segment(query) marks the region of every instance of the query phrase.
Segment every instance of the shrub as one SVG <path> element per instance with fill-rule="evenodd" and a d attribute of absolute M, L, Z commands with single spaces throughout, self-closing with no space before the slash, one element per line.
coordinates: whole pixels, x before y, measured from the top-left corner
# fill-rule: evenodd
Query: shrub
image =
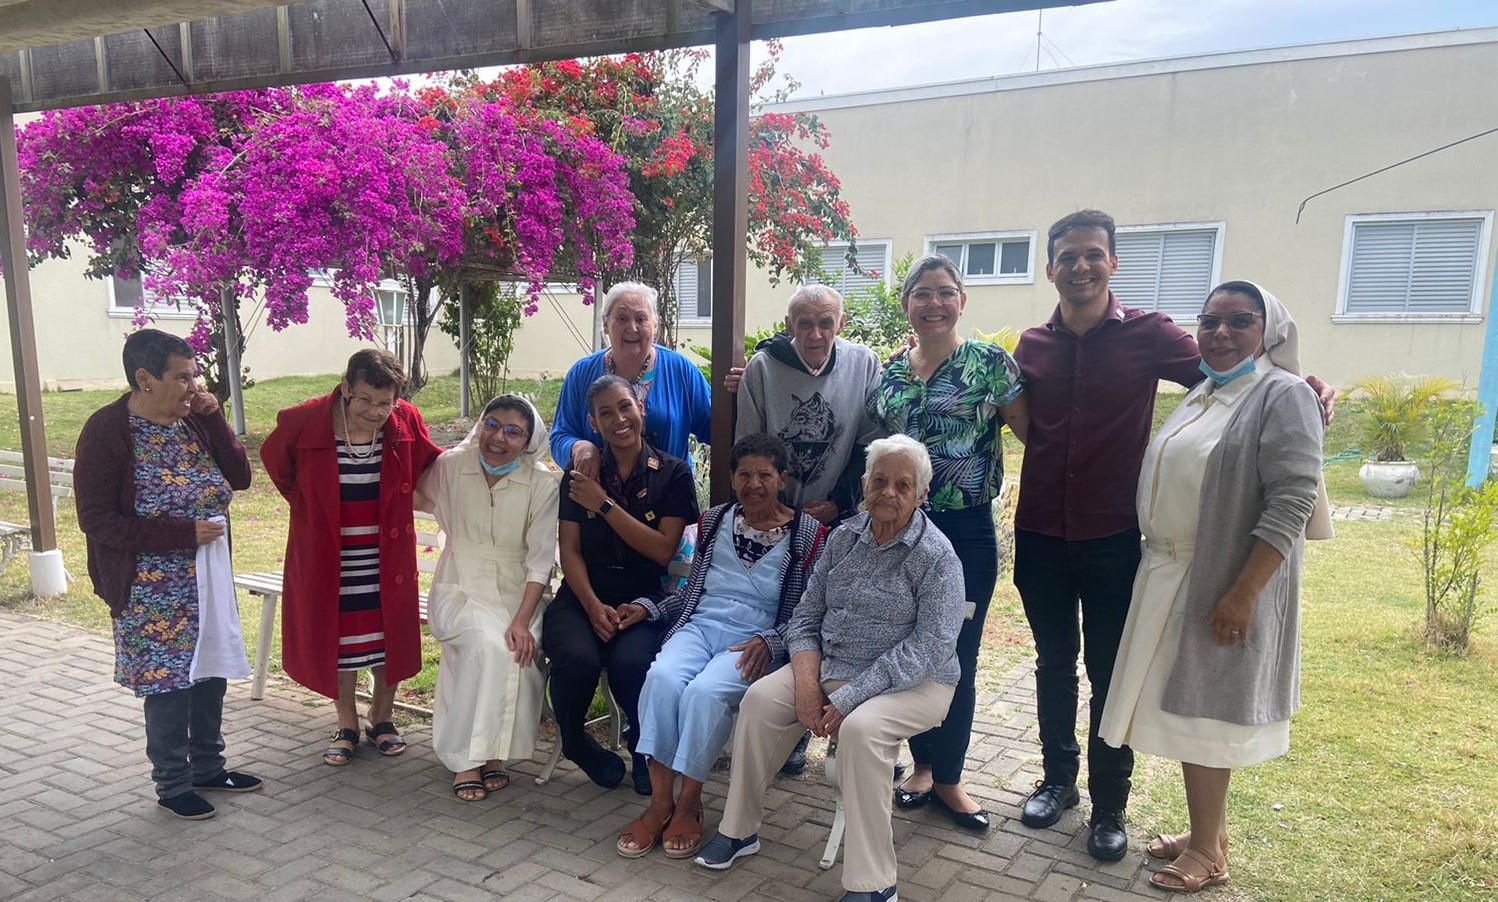
<path fill-rule="evenodd" d="M 1427 418 L 1437 401 L 1452 394 L 1461 386 L 1446 377 L 1390 374 L 1363 379 L 1352 386 L 1362 418 L 1363 441 L 1376 461 L 1403 461 L 1427 433 Z"/>
<path fill-rule="evenodd" d="M 1424 463 L 1426 500 L 1420 537 L 1415 547 L 1422 561 L 1426 602 L 1423 639 L 1429 645 L 1446 651 L 1466 651 L 1472 630 L 1486 612 L 1481 602 L 1483 552 L 1498 536 L 1498 481 L 1488 480 L 1476 489 L 1466 486 L 1466 459 L 1478 408 L 1473 402 L 1457 401 L 1435 405 L 1429 417 L 1430 450 Z"/>

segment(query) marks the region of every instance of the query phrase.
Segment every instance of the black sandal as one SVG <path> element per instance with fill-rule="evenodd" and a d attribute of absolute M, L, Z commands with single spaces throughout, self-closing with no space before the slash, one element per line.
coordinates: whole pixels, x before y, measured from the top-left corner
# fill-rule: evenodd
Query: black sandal
<path fill-rule="evenodd" d="M 359 742 L 359 735 L 355 729 L 344 728 L 336 731 L 332 738 L 332 742 L 349 742 L 351 746 L 347 748 L 336 745 L 329 745 L 322 753 L 324 763 L 333 766 L 344 766 L 353 758 L 355 750 Z"/>
<path fill-rule="evenodd" d="M 502 790 L 510 784 L 510 777 L 506 771 L 502 769 L 483 770 L 480 779 L 486 792 L 497 792 Z M 492 787 L 489 785 L 491 781 L 496 782 L 503 781 L 500 785 Z"/>
<path fill-rule="evenodd" d="M 407 742 L 400 735 L 391 721 L 386 721 L 366 727 L 365 733 L 372 745 L 376 747 L 381 754 L 387 756 L 394 756 L 402 754 L 406 750 Z"/>
<path fill-rule="evenodd" d="M 489 792 L 482 782 L 469 780 L 453 784 L 453 794 L 459 801 L 468 802 L 482 801 L 487 798 Z M 468 799 L 462 795 L 466 792 L 478 792 L 477 796 Z"/>

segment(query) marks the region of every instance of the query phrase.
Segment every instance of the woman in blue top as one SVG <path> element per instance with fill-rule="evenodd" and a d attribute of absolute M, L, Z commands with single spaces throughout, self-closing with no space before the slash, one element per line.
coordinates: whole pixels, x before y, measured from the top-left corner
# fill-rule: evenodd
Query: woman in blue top
<path fill-rule="evenodd" d="M 688 435 L 695 434 L 700 442 L 707 443 L 710 436 L 710 393 L 708 383 L 696 366 L 676 352 L 654 343 L 658 325 L 657 290 L 637 282 L 620 282 L 609 289 L 602 303 L 602 318 L 610 347 L 580 359 L 570 368 L 564 380 L 550 440 L 551 457 L 560 466 L 596 479 L 604 440 L 588 423 L 587 388 L 603 375 L 619 375 L 633 386 L 645 411 L 646 440 L 661 451 L 689 462 Z"/>
<path fill-rule="evenodd" d="M 916 346 L 885 367 L 879 389 L 870 399 L 870 414 L 890 431 L 911 436 L 928 447 L 933 469 L 929 498 L 930 519 L 949 540 L 962 564 L 966 599 L 975 606 L 974 615 L 964 622 L 956 647 L 962 673 L 944 723 L 909 740 L 916 768 L 895 796 L 901 808 L 921 808 L 934 797 L 959 826 L 985 831 L 989 826 L 989 815 L 962 790 L 961 781 L 975 707 L 975 672 L 985 616 L 998 576 L 997 540 L 991 505 L 1003 483 L 1001 429 L 1006 423 L 1023 443 L 1029 416 L 1019 367 L 1007 350 L 989 342 L 963 339 L 956 329 L 966 301 L 960 270 L 949 258 L 936 253 L 915 263 L 901 288 L 901 302 L 916 338 Z"/>

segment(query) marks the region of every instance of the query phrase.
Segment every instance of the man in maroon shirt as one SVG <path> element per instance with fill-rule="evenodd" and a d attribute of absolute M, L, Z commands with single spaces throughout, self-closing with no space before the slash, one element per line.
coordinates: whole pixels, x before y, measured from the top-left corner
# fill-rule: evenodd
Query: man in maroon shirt
<path fill-rule="evenodd" d="M 1050 826 L 1080 800 L 1076 785 L 1080 754 L 1075 732 L 1079 682 L 1075 664 L 1080 649 L 1091 685 L 1088 749 L 1089 788 L 1093 804 L 1088 849 L 1099 860 L 1121 860 L 1128 848 L 1123 826 L 1133 764 L 1132 750 L 1107 746 L 1097 734 L 1141 554 L 1135 498 L 1142 459 L 1149 440 L 1158 381 L 1167 379 L 1188 388 L 1203 380 L 1196 341 L 1164 314 L 1123 307 L 1108 288 L 1117 266 L 1114 219 L 1098 210 L 1084 210 L 1062 218 L 1049 229 L 1047 276 L 1057 289 L 1059 304 L 1049 321 L 1024 333 L 1015 354 L 1027 381 L 1030 418 L 1016 519 L 1014 583 L 1021 595 L 1036 647 L 1037 707 L 1045 776 L 1023 806 L 1022 823 L 1032 827 Z M 1312 376 L 1309 380 L 1330 409 L 1330 391 Z"/>

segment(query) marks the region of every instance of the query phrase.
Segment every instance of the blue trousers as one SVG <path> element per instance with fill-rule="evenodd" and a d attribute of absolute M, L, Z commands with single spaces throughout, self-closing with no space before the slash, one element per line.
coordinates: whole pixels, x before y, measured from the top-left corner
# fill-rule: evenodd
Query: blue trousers
<path fill-rule="evenodd" d="M 735 667 L 740 653 L 726 648 L 749 637 L 728 635 L 726 631 L 692 622 L 683 627 L 662 647 L 648 673 L 639 700 L 641 731 L 637 751 L 692 779 L 703 782 L 732 733 L 733 712 L 749 687 Z"/>

